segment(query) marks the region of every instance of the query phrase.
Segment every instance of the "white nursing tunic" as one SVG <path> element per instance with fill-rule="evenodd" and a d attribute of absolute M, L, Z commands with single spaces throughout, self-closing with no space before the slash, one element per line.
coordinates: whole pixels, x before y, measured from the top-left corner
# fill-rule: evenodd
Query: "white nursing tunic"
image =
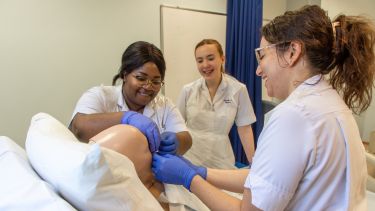
<path fill-rule="evenodd" d="M 264 210 L 366 210 L 366 178 L 367 174 L 365 152 L 356 123 L 351 112 L 336 91 L 319 75 L 309 79 L 294 90 L 288 98 L 274 109 L 259 138 L 257 149 L 253 158 L 252 166 L 244 187 L 251 190 L 253 204 L 257 207 Z"/>
<path fill-rule="evenodd" d="M 77 112 L 86 114 L 128 111 L 129 109 L 122 95 L 122 85 L 118 86 L 100 86 L 94 87 L 85 92 L 78 101 L 72 117 L 73 118 Z M 188 131 L 183 119 L 176 106 L 167 98 L 159 94 L 148 104 L 144 107 L 143 115 L 144 115 L 152 119 L 158 126 L 160 132 L 162 133 L 166 131 L 174 132 L 176 133 L 184 131 Z"/>
<path fill-rule="evenodd" d="M 184 155 L 195 164 L 213 168 L 233 169 L 235 161 L 233 152 L 228 135 L 233 124 L 235 122 L 237 126 L 243 126 L 252 124 L 256 119 L 250 100 L 246 86 L 229 75 L 223 74 L 222 80 L 212 101 L 207 87 L 203 78 L 197 80 L 184 86 L 178 100 L 177 105 L 183 117 L 186 121 L 187 126 L 192 136 L 193 143 L 191 149 Z"/>

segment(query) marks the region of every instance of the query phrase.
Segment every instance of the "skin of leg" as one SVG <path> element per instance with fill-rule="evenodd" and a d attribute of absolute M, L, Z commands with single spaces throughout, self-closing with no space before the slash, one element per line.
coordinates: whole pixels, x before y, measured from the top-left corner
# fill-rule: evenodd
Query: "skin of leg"
<path fill-rule="evenodd" d="M 128 125 L 115 125 L 101 132 L 89 140 L 97 143 L 101 146 L 115 151 L 129 158 L 133 163 L 137 173 L 141 181 L 156 199 L 158 198 L 160 194 L 164 191 L 164 187 L 162 183 L 156 181 L 152 173 L 151 166 L 152 159 L 152 155 L 150 151 L 149 152 L 148 142 L 145 136 L 136 128 L 132 126 Z M 164 203 L 160 203 L 164 210 L 169 210 L 168 204 Z"/>
<path fill-rule="evenodd" d="M 113 150 L 129 158 L 133 163 L 139 178 L 146 187 L 148 187 L 152 184 L 153 180 L 153 175 L 151 170 L 151 166 L 152 156 L 150 152 L 148 147 L 148 143 L 146 137 L 136 128 L 132 126 L 128 125 L 115 125 L 101 132 L 90 139 L 103 147 Z"/>

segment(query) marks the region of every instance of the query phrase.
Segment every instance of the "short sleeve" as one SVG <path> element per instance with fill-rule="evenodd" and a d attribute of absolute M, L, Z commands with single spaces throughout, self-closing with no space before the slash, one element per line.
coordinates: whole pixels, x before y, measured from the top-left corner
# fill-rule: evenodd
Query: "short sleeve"
<path fill-rule="evenodd" d="M 254 113 L 253 107 L 251 103 L 250 99 L 246 86 L 242 85 L 239 91 L 238 102 L 238 109 L 235 120 L 237 126 L 242 126 L 249 125 L 255 122 L 256 121 L 256 117 Z"/>
<path fill-rule="evenodd" d="M 93 87 L 82 94 L 76 105 L 75 109 L 73 113 L 72 118 L 78 113 L 89 114 L 98 113 L 102 113 L 104 112 L 101 105 L 103 104 L 103 100 L 100 94 L 101 90 L 101 87 Z"/>
<path fill-rule="evenodd" d="M 264 128 L 259 138 L 258 147 L 253 158 L 253 164 L 249 175 L 245 183 L 245 187 L 251 189 L 252 197 L 252 203 L 259 208 L 265 210 L 284 210 L 293 196 L 304 173 L 304 171 L 311 149 L 309 144 L 314 136 L 308 122 L 293 108 L 286 107 L 275 110 L 267 124 Z"/>

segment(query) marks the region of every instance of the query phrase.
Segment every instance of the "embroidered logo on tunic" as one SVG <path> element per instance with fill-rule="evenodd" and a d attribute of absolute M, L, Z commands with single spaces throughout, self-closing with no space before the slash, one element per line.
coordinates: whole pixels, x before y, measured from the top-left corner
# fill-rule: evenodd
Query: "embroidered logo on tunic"
<path fill-rule="evenodd" d="M 224 99 L 224 103 L 232 103 L 232 100 L 230 99 Z"/>

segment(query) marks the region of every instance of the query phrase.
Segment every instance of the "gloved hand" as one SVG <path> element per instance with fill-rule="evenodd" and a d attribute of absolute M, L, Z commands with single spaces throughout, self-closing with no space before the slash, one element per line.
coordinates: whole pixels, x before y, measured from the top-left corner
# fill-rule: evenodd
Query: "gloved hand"
<path fill-rule="evenodd" d="M 149 148 L 151 152 L 152 153 L 156 151 L 159 147 L 160 143 L 160 134 L 158 128 L 158 127 L 154 121 L 147 117 L 139 113 L 132 111 L 125 111 L 120 123 L 125 124 L 131 125 L 137 128 L 145 135 L 147 139 L 149 144 Z"/>
<path fill-rule="evenodd" d="M 202 166 L 197 166 L 193 164 L 188 160 L 182 156 L 177 156 L 179 157 L 187 164 L 196 171 L 198 175 L 199 175 L 204 179 L 206 180 L 207 176 L 207 168 Z"/>
<path fill-rule="evenodd" d="M 164 183 L 174 184 L 178 185 L 182 185 L 190 191 L 191 182 L 194 176 L 198 173 L 180 158 L 180 157 L 168 154 L 164 155 L 160 155 L 154 152 L 153 157 L 152 166 L 152 170 L 157 180 Z"/>
<path fill-rule="evenodd" d="M 176 133 L 172 132 L 165 132 L 161 134 L 161 140 L 159 149 L 158 153 L 162 155 L 167 154 L 171 154 L 175 155 L 177 151 L 179 144 L 179 142 L 177 138 Z"/>

